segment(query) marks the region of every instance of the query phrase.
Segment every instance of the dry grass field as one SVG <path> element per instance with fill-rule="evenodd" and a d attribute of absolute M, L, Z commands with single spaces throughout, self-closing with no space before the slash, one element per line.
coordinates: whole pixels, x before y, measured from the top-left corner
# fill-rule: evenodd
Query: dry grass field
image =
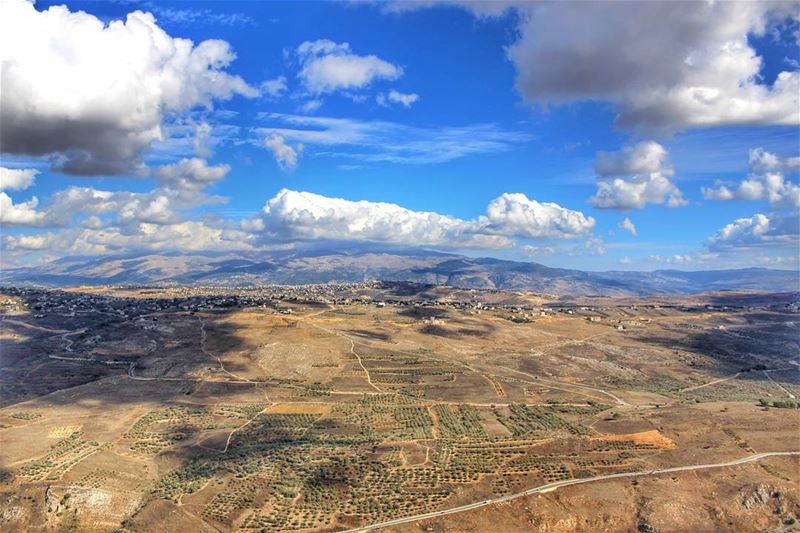
<path fill-rule="evenodd" d="M 774 295 L 753 305 L 752 295 L 712 294 L 688 298 L 554 300 L 527 294 L 437 289 L 423 301 L 379 304 L 381 289 L 350 290 L 345 300 L 268 298 L 262 304 L 225 302 L 230 292 L 186 299 L 169 289 L 80 288 L 66 293 L 8 292 L 0 317 L 0 528 L 4 531 L 339 531 L 379 525 L 387 531 L 791 531 L 800 518 L 800 455 L 765 456 L 737 465 L 724 464 L 764 453 L 800 451 L 800 411 L 792 407 L 800 391 L 797 321 L 793 295 Z M 548 491 L 509 497 L 551 483 Z M 631 477 L 606 477 L 621 473 L 640 473 Z"/>

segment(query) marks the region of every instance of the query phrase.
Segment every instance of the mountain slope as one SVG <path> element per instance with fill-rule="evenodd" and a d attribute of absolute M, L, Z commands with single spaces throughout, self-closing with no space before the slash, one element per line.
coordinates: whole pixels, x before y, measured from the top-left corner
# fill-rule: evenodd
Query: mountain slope
<path fill-rule="evenodd" d="M 154 253 L 139 255 L 65 258 L 32 268 L 7 269 L 0 274 L 2 284 L 31 283 L 58 286 L 70 286 L 88 284 L 172 284 L 249 286 L 261 284 L 300 284 L 361 281 L 373 279 L 407 281 L 472 288 L 523 290 L 560 295 L 599 295 L 618 296 L 699 292 L 710 290 L 800 291 L 800 278 L 797 272 L 754 268 L 745 269 L 689 272 L 673 270 L 646 272 L 613 271 L 596 273 L 577 270 L 547 267 L 538 263 L 510 261 L 488 258 L 473 258 L 430 251 L 368 248 L 356 250 L 281 251 L 268 253 Z"/>

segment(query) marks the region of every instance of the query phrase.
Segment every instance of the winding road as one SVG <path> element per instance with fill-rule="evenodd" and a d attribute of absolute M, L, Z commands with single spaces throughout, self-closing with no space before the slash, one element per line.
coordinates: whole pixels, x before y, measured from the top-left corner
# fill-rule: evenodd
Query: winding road
<path fill-rule="evenodd" d="M 445 510 L 411 516 L 343 531 L 338 533 L 352 533 L 372 531 L 412 522 L 455 514 L 513 500 L 521 497 L 550 492 L 567 486 L 583 484 L 612 479 L 648 476 L 679 472 L 719 468 L 735 466 L 775 456 L 793 456 L 800 455 L 800 451 L 786 451 L 784 452 L 766 452 L 752 455 L 728 462 L 709 464 L 692 465 L 642 471 L 612 474 L 579 479 L 573 479 L 546 484 L 517 493 L 481 501 Z"/>
<path fill-rule="evenodd" d="M 311 326 L 326 332 L 346 339 L 350 344 L 350 351 L 353 356 L 355 356 L 359 364 L 366 376 L 366 380 L 371 387 L 380 393 L 385 392 L 372 382 L 371 377 L 360 356 L 355 350 L 356 343 L 350 336 L 338 331 L 329 329 L 314 323 L 310 323 Z M 305 316 L 302 318 L 306 318 L 309 316 L 315 316 L 325 311 L 320 311 L 320 312 Z"/>

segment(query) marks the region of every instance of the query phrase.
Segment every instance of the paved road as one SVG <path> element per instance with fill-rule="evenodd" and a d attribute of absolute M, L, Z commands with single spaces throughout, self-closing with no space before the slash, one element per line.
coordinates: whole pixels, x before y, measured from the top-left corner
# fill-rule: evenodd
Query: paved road
<path fill-rule="evenodd" d="M 481 501 L 454 508 L 407 517 L 344 531 L 338 533 L 354 533 L 371 531 L 412 522 L 459 513 L 535 494 L 553 491 L 566 486 L 583 484 L 612 479 L 655 475 L 687 471 L 727 467 L 739 465 L 763 459 L 768 457 L 800 455 L 800 451 L 789 451 L 785 452 L 766 452 L 748 456 L 732 461 L 720 463 L 683 466 L 643 471 L 603 475 L 590 478 L 575 479 L 551 483 L 506 496 Z"/>

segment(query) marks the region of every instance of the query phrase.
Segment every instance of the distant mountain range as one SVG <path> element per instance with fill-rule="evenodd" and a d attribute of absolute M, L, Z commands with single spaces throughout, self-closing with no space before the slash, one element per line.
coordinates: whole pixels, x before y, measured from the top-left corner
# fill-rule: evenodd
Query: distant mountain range
<path fill-rule="evenodd" d="M 367 248 L 347 251 L 334 250 L 286 251 L 263 253 L 150 253 L 138 255 L 63 258 L 40 266 L 5 270 L 0 275 L 0 283 L 7 285 L 23 283 L 56 286 L 112 284 L 251 286 L 262 284 L 303 284 L 373 280 L 404 281 L 469 288 L 523 290 L 556 295 L 591 295 L 624 296 L 659 294 L 682 294 L 719 290 L 745 290 L 783 292 L 800 291 L 800 274 L 796 271 L 774 270 L 759 268 L 707 271 L 658 270 L 651 272 L 614 271 L 594 272 L 547 267 L 538 263 L 510 261 L 488 258 L 471 258 L 459 255 L 420 250 Z"/>

